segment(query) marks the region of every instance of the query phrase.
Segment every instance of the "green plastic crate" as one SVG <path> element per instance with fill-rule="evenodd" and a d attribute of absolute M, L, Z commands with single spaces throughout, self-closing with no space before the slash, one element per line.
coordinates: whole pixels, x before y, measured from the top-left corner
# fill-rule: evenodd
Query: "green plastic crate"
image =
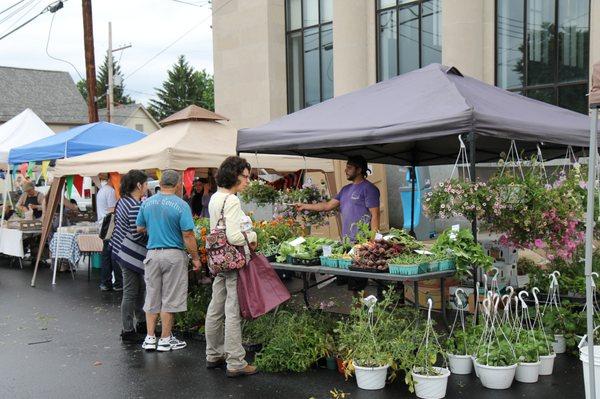
<path fill-rule="evenodd" d="M 91 265 L 93 269 L 99 269 L 101 268 L 102 258 L 100 253 L 93 253 L 89 256 L 91 256 Z"/>
<path fill-rule="evenodd" d="M 453 270 L 455 269 L 455 265 L 454 260 L 450 259 L 446 259 L 448 260 L 443 260 L 439 262 L 439 269 L 440 271 Z"/>
<path fill-rule="evenodd" d="M 402 275 L 409 276 L 421 274 L 427 272 L 428 262 L 423 264 L 405 265 L 401 265 L 389 264 L 389 273 L 398 275 Z"/>
<path fill-rule="evenodd" d="M 427 271 L 430 272 L 437 272 L 440 270 L 440 266 L 439 261 L 433 261 L 428 263 Z"/>
<path fill-rule="evenodd" d="M 337 266 L 338 268 L 345 269 L 347 270 L 352 264 L 352 260 L 350 259 L 338 259 Z"/>
<path fill-rule="evenodd" d="M 338 259 L 336 259 L 324 256 L 320 256 L 321 265 L 327 267 L 337 268 Z"/>

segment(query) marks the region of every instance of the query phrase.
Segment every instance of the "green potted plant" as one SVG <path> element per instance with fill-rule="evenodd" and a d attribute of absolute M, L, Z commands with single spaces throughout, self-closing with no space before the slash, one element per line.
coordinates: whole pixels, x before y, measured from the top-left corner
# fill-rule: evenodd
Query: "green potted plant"
<path fill-rule="evenodd" d="M 410 373 L 416 396 L 423 399 L 441 399 L 446 396 L 447 382 L 450 375 L 449 368 L 436 366 L 440 358 L 445 365 L 446 361 L 446 356 L 440 344 L 433 326 L 433 322 L 431 318 L 431 311 L 433 304 L 432 299 L 428 299 L 429 310 L 428 311 L 428 317 L 425 326 L 425 331 L 420 345 L 413 359 L 413 364 Z"/>
<path fill-rule="evenodd" d="M 486 343 L 480 346 L 477 352 L 477 356 L 475 366 L 478 371 L 481 382 L 484 387 L 492 389 L 508 389 L 512 385 L 518 364 L 514 349 L 509 341 L 507 336 L 499 329 L 492 329 L 489 338 Z"/>
<path fill-rule="evenodd" d="M 454 260 L 457 276 L 460 277 L 467 275 L 474 266 L 480 268 L 485 272 L 489 271 L 492 267 L 493 263 L 493 258 L 485 254 L 481 245 L 475 241 L 471 231 L 467 229 L 460 229 L 456 231 L 447 228 L 437 239 L 432 248 L 432 252 L 438 256 L 447 257 Z"/>
<path fill-rule="evenodd" d="M 539 370 L 541 363 L 539 357 L 540 344 L 536 340 L 532 330 L 526 336 L 514 345 L 515 354 L 519 363 L 518 364 L 515 374 L 515 379 L 520 382 L 525 383 L 534 383 L 538 381 L 539 377 Z"/>
<path fill-rule="evenodd" d="M 446 340 L 445 345 L 449 362 L 450 371 L 454 374 L 461 375 L 466 375 L 471 374 L 473 367 L 473 363 L 471 357 L 471 352 L 470 337 L 466 329 L 461 328 L 453 332 L 453 334 Z"/>

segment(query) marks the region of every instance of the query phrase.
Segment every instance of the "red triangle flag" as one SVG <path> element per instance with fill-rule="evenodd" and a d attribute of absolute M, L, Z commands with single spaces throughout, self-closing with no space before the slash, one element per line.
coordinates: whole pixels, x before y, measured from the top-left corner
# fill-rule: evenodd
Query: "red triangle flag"
<path fill-rule="evenodd" d="M 83 189 L 83 176 L 79 175 L 74 175 L 73 182 L 73 184 L 75 188 L 82 198 L 84 196 Z"/>
<path fill-rule="evenodd" d="M 183 176 L 183 183 L 186 193 L 188 197 L 191 196 L 193 185 L 194 178 L 195 174 L 195 168 L 189 168 L 184 171 Z"/>

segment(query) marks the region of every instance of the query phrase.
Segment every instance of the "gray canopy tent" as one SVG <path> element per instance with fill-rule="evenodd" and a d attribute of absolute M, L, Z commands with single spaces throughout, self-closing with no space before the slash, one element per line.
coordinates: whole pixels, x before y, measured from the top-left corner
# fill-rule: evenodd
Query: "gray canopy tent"
<path fill-rule="evenodd" d="M 499 160 L 501 152 L 507 152 L 514 140 L 519 150 L 526 154 L 535 154 L 539 145 L 546 159 L 564 156 L 567 146 L 589 147 L 589 120 L 588 116 L 522 96 L 462 75 L 456 68 L 433 63 L 428 66 L 332 99 L 288 115 L 258 127 L 239 130 L 237 138 L 237 151 L 343 159 L 351 155 L 362 155 L 370 162 L 411 166 L 414 204 L 414 167 L 419 166 L 453 164 L 461 147 L 457 136 L 467 133 L 471 179 L 476 179 L 475 164 Z M 476 238 L 476 221 L 473 221 L 473 233 Z"/>

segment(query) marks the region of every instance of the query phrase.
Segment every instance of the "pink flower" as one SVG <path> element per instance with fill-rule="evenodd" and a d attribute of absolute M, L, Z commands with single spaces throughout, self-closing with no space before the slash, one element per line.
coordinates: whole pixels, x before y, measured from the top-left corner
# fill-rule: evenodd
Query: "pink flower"
<path fill-rule="evenodd" d="M 537 238 L 538 239 L 535 239 L 534 243 L 537 248 L 543 248 L 545 245 L 543 241 L 541 239 Z"/>

